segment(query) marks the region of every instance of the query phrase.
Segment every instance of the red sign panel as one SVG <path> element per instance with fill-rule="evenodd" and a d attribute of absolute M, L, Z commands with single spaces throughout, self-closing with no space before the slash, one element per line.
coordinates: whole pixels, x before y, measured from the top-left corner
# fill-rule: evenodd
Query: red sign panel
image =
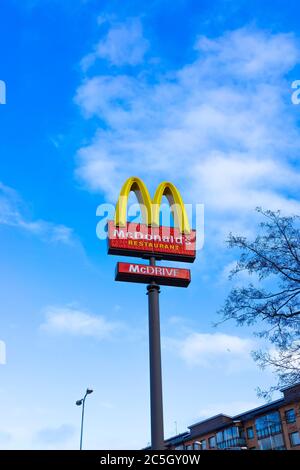
<path fill-rule="evenodd" d="M 157 258 L 174 260 L 178 261 L 193 262 L 196 256 L 196 234 L 195 230 L 191 230 L 190 234 L 183 234 L 176 228 L 163 226 L 154 228 L 147 225 L 127 222 L 126 227 L 117 227 L 113 221 L 108 221 L 108 253 L 126 256 L 139 257 L 149 257 L 154 256 Z"/>
<path fill-rule="evenodd" d="M 160 285 L 165 285 L 187 287 L 191 280 L 190 270 L 186 269 L 160 266 L 153 266 L 141 264 L 117 262 L 115 281 L 122 281 L 140 283 L 149 283 L 153 281 Z"/>

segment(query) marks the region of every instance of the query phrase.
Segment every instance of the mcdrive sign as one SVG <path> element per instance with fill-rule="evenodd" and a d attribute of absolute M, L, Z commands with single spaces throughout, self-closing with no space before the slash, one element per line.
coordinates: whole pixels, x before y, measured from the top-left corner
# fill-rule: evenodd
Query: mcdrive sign
<path fill-rule="evenodd" d="M 122 187 L 116 208 L 115 217 L 115 221 L 108 221 L 108 253 L 127 256 L 140 257 L 156 257 L 160 259 L 166 259 L 189 262 L 194 262 L 196 254 L 196 232 L 190 228 L 188 218 L 183 201 L 179 192 L 172 183 L 164 182 L 159 185 L 152 201 L 145 185 L 139 178 L 134 177 L 128 179 Z M 141 207 L 144 224 L 131 223 L 127 222 L 127 210 L 128 198 L 130 191 L 135 192 Z M 163 195 L 167 197 L 174 216 L 175 227 L 160 226 L 159 221 L 160 207 Z"/>
<path fill-rule="evenodd" d="M 115 280 L 120 281 L 142 283 L 149 283 L 153 281 L 160 285 L 169 285 L 181 287 L 186 287 L 189 285 L 191 278 L 189 269 L 160 266 L 155 266 L 131 263 L 118 262 L 117 264 Z"/>

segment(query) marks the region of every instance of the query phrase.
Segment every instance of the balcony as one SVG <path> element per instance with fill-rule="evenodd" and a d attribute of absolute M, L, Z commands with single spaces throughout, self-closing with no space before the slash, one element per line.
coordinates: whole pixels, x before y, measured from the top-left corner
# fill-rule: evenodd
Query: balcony
<path fill-rule="evenodd" d="M 235 438 L 234 438 L 217 443 L 217 448 L 220 449 L 236 448 L 245 447 L 247 446 L 245 438 L 237 437 Z"/>
<path fill-rule="evenodd" d="M 282 432 L 282 427 L 280 423 L 276 424 L 273 424 L 267 427 L 256 431 L 258 439 L 262 439 L 270 436 L 278 434 Z"/>

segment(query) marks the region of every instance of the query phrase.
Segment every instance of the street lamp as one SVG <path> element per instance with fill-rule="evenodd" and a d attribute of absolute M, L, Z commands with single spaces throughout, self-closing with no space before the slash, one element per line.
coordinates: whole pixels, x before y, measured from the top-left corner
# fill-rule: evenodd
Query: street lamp
<path fill-rule="evenodd" d="M 82 406 L 82 411 L 81 424 L 80 443 L 80 450 L 82 450 L 83 431 L 84 418 L 85 400 L 87 396 L 88 395 L 94 392 L 93 391 L 93 390 L 89 388 L 87 388 L 84 397 L 81 399 L 76 401 L 76 405 L 78 406 Z"/>
<path fill-rule="evenodd" d="M 193 446 L 194 450 L 203 450 L 202 447 L 202 443 L 199 441 L 194 441 Z"/>

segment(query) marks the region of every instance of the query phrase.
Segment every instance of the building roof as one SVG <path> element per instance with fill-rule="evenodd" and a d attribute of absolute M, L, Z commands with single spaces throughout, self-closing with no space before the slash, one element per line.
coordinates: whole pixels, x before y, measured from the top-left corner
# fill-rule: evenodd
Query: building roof
<path fill-rule="evenodd" d="M 201 421 L 189 426 L 190 432 L 190 436 L 192 437 L 196 435 L 201 435 L 220 428 L 221 427 L 228 426 L 232 421 L 232 417 L 229 416 L 224 414 L 219 414 L 209 418 Z"/>
<path fill-rule="evenodd" d="M 234 416 L 232 420 L 238 419 L 242 421 L 248 420 L 254 417 L 265 413 L 274 409 L 276 409 L 285 402 L 284 398 L 282 398 L 277 400 L 258 407 L 248 411 L 239 414 Z"/>
<path fill-rule="evenodd" d="M 185 440 L 185 438 L 189 437 L 190 435 L 191 434 L 187 431 L 184 432 L 175 436 L 171 437 L 166 440 L 166 443 L 172 445 L 176 445 L 176 444 L 181 442 Z"/>
<path fill-rule="evenodd" d="M 214 419 L 223 417 L 227 418 L 232 419 L 232 417 L 228 415 L 220 413 L 220 414 L 215 415 L 211 417 L 205 419 L 197 422 L 189 426 L 188 425 L 188 429 L 190 429 L 199 425 L 199 424 L 203 424 L 212 420 L 216 420 Z"/>

